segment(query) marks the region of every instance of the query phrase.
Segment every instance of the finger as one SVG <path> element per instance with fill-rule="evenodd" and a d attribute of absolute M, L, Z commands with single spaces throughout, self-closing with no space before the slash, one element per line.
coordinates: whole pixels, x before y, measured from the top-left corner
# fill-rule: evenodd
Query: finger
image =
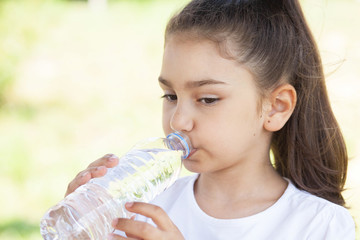
<path fill-rule="evenodd" d="M 112 154 L 107 154 L 102 157 L 91 163 L 88 167 L 88 168 L 93 167 L 106 166 L 104 167 L 111 168 L 117 165 L 119 161 L 119 159 L 116 155 Z"/>
<path fill-rule="evenodd" d="M 100 166 L 96 167 L 92 167 L 85 170 L 81 173 L 81 177 L 85 178 L 85 179 L 89 178 L 89 180 L 93 178 L 96 178 L 101 177 L 105 175 L 107 171 L 107 167 L 105 166 Z"/>
<path fill-rule="evenodd" d="M 110 240 L 140 240 L 137 238 L 133 238 L 126 236 L 128 237 L 125 237 L 112 233 L 110 234 L 109 234 L 107 239 Z"/>
<path fill-rule="evenodd" d="M 141 240 L 141 238 L 138 238 L 130 233 L 126 233 L 126 235 L 128 239 L 132 239 Z M 131 220 L 135 220 L 136 215 L 132 215 L 134 216 L 130 217 Z"/>
<path fill-rule="evenodd" d="M 137 238 L 132 238 L 127 236 L 127 237 L 122 236 L 114 233 L 110 233 L 112 234 L 109 234 L 107 239 L 110 240 L 140 240 Z"/>
<path fill-rule="evenodd" d="M 116 155 L 112 154 L 106 154 L 106 155 L 90 164 L 87 169 L 79 173 L 72 182 L 70 182 L 67 188 L 65 195 L 66 196 L 68 195 L 74 191 L 80 186 L 88 182 L 90 179 L 103 176 L 106 174 L 107 170 L 106 168 L 111 168 L 117 165 L 119 161 L 119 159 Z"/>
<path fill-rule="evenodd" d="M 84 184 L 88 182 L 90 179 L 100 177 L 105 175 L 107 171 L 107 168 L 104 166 L 98 166 L 100 167 L 95 167 L 89 168 L 79 173 L 73 181 L 69 184 L 66 192 L 65 195 L 66 196 L 73 192 L 79 187 Z"/>
<path fill-rule="evenodd" d="M 173 223 L 167 214 L 162 208 L 152 204 L 140 202 L 129 202 L 125 204 L 126 209 L 131 212 L 137 213 L 147 217 L 151 218 L 153 221 L 158 227 L 160 229 L 164 230 L 169 229 L 174 227 Z"/>
<path fill-rule="evenodd" d="M 112 226 L 116 229 L 125 232 L 129 239 L 160 239 L 160 230 L 146 222 L 138 221 L 132 219 L 124 218 L 113 219 Z"/>
<path fill-rule="evenodd" d="M 91 174 L 89 172 L 85 171 L 81 172 L 76 176 L 74 180 L 69 183 L 67 190 L 65 194 L 65 196 L 66 196 L 73 192 L 80 186 L 88 182 L 91 178 Z"/>

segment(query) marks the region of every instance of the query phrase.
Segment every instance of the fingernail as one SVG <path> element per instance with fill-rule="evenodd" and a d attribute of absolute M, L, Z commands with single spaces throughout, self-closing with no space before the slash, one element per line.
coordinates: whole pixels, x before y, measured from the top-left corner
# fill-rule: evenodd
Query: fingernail
<path fill-rule="evenodd" d="M 133 206 L 134 202 L 127 202 L 125 205 L 126 208 L 131 208 Z"/>
<path fill-rule="evenodd" d="M 89 172 L 85 172 L 81 174 L 81 177 L 85 177 L 88 173 Z"/>
<path fill-rule="evenodd" d="M 118 158 L 116 155 L 113 154 L 109 156 L 107 160 L 110 162 L 112 162 L 119 159 Z"/>
<path fill-rule="evenodd" d="M 111 224 L 113 227 L 117 227 L 116 226 L 118 222 L 118 219 L 114 219 Z"/>

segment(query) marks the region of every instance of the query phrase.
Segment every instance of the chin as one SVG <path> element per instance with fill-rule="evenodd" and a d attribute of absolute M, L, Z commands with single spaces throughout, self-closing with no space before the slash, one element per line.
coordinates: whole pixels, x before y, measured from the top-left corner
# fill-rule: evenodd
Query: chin
<path fill-rule="evenodd" d="M 200 173 L 202 172 L 201 167 L 199 163 L 199 162 L 194 159 L 190 159 L 188 158 L 183 160 L 183 165 L 189 172 L 196 173 Z"/>

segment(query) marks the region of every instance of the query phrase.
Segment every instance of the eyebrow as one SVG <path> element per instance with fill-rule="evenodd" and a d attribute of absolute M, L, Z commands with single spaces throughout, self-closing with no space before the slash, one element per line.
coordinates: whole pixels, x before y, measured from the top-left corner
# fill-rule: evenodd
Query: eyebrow
<path fill-rule="evenodd" d="M 205 80 L 194 81 L 190 81 L 186 83 L 185 87 L 188 88 L 194 88 L 203 86 L 208 85 L 225 84 L 227 83 L 218 80 L 210 79 L 203 79 Z M 160 83 L 168 87 L 172 87 L 172 86 L 171 82 L 165 79 L 160 76 L 158 79 Z"/>

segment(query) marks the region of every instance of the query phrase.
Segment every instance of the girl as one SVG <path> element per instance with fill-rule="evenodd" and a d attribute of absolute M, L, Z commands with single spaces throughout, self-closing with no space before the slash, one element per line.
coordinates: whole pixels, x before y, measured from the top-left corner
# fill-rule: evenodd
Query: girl
<path fill-rule="evenodd" d="M 182 131 L 189 136 L 195 150 L 184 161 L 184 167 L 197 174 L 180 179 L 151 203 L 127 203 L 126 208 L 147 218 L 142 221 L 131 219 L 115 219 L 112 223 L 115 229 L 125 232 L 127 237 L 114 234 L 109 235 L 111 239 L 317 239 L 355 239 L 354 222 L 346 209 L 342 193 L 346 177 L 347 165 L 347 152 L 342 135 L 332 112 L 326 90 L 322 66 L 318 51 L 297 0 L 270 1 L 262 0 L 193 0 L 169 21 L 166 30 L 163 62 L 159 83 L 164 92 L 163 115 L 163 129 L 166 134 L 175 131 Z M 69 184 L 67 194 L 91 178 L 105 175 L 106 168 L 115 166 L 118 160 L 114 155 L 107 155 L 92 164 Z M 273 163 L 271 159 L 270 149 L 273 154 Z"/>

